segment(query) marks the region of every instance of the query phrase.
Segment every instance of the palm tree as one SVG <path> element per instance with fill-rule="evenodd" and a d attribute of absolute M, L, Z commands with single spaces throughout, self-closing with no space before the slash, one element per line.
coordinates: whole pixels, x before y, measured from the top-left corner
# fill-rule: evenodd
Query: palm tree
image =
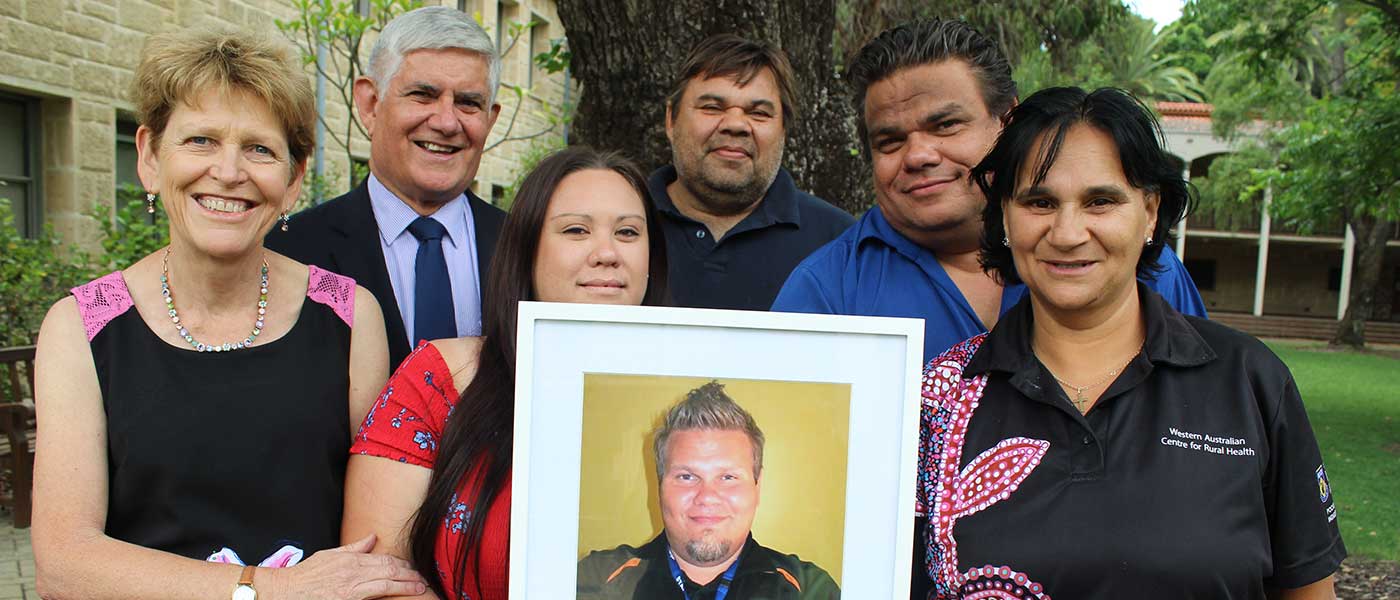
<path fill-rule="evenodd" d="M 1205 92 L 1196 75 L 1185 67 L 1179 66 L 1180 59 L 1174 54 L 1164 53 L 1160 48 L 1166 38 L 1154 31 L 1155 24 L 1152 20 L 1131 18 L 1119 23 L 1124 30 L 1120 35 L 1108 36 L 1109 43 L 1105 44 L 1102 64 L 1110 84 L 1128 90 L 1145 101 L 1180 101 L 1205 102 Z"/>
<path fill-rule="evenodd" d="M 1182 101 L 1205 102 L 1206 93 L 1196 75 L 1181 65 L 1181 59 L 1175 54 L 1164 52 L 1161 48 L 1166 38 L 1154 32 L 1154 21 L 1130 15 L 1116 19 L 1099 30 L 1094 40 L 1081 44 L 1074 50 L 1068 71 L 1057 67 L 1044 46 L 1028 48 L 1017 57 L 1013 75 L 1023 96 L 1049 86 L 1073 85 L 1092 89 L 1107 86 L 1123 88 L 1145 101 Z"/>

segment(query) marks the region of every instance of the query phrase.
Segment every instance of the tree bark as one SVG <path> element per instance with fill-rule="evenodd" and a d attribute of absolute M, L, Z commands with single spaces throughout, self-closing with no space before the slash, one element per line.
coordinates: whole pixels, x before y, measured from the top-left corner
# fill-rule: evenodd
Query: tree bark
<path fill-rule="evenodd" d="M 558 12 L 569 39 L 572 73 L 583 85 L 570 140 L 605 149 L 623 151 L 648 171 L 670 163 L 672 156 L 664 130 L 664 104 L 674 76 L 689 49 L 710 35 L 727 32 L 771 43 L 787 52 L 798 87 L 795 118 L 788 125 L 784 164 L 800 187 L 858 216 L 874 198 L 868 183 L 868 168 L 856 152 L 855 116 L 845 84 L 837 78 L 833 43 L 835 0 L 796 2 L 777 0 L 558 0 Z"/>
<path fill-rule="evenodd" d="M 1330 344 L 1332 346 L 1347 346 L 1356 349 L 1365 348 L 1365 322 L 1371 317 L 1376 288 L 1379 281 L 1387 243 L 1394 228 L 1394 224 L 1369 214 L 1353 215 L 1348 221 L 1356 238 L 1353 278 L 1346 311 Z"/>

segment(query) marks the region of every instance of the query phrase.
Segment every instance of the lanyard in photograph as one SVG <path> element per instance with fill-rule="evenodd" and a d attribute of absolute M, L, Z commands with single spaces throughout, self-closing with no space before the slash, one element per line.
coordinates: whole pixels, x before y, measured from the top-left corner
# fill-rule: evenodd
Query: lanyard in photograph
<path fill-rule="evenodd" d="M 715 600 L 723 600 L 727 595 L 731 583 L 736 573 L 739 561 L 737 558 L 721 576 L 721 580 L 715 595 Z M 684 598 L 690 600 L 684 585 L 684 577 L 674 556 L 668 546 L 668 557 L 669 567 L 674 580 L 680 589 Z"/>

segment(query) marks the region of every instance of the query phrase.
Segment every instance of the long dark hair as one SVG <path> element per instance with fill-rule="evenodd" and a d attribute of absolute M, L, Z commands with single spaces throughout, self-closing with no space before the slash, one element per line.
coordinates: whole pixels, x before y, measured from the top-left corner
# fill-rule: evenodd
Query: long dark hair
<path fill-rule="evenodd" d="M 549 202 L 561 180 L 574 172 L 593 169 L 611 170 L 622 176 L 641 197 L 648 225 L 649 251 L 649 277 L 643 305 L 662 305 L 667 297 L 667 272 L 666 248 L 659 219 L 639 168 L 619 154 L 577 145 L 555 153 L 544 159 L 523 181 L 502 230 L 483 296 L 483 337 L 474 378 L 463 391 L 446 424 L 426 495 L 410 527 L 410 548 L 414 566 L 441 598 L 458 598 L 457 590 L 447 591 L 438 570 L 435 554 L 436 537 L 452 510 L 453 502 L 464 504 L 468 515 L 457 550 L 457 560 L 450 566 L 459 586 L 464 582 L 470 554 L 476 553 L 473 569 L 480 575 L 484 561 L 507 559 L 503 556 L 483 557 L 479 550 L 490 505 L 503 490 L 511 468 L 518 301 L 535 299 L 534 264 Z M 458 489 L 466 478 L 477 484 L 472 494 L 457 498 Z"/>

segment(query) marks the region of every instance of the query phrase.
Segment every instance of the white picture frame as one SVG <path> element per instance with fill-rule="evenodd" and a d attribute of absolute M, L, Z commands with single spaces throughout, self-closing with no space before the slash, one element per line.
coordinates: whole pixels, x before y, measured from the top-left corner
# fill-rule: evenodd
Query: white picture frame
<path fill-rule="evenodd" d="M 844 598 L 908 598 L 917 467 L 923 325 L 918 319 L 676 308 L 521 302 L 519 306 L 513 458 L 509 584 L 513 597 L 559 599 L 576 597 L 584 374 L 599 373 L 850 384 L 841 587 Z"/>

